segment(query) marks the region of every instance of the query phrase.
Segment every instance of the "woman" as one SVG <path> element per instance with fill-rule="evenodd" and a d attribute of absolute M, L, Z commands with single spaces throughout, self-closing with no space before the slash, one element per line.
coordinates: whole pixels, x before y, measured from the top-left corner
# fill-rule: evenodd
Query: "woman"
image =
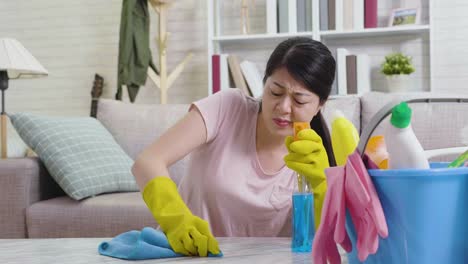
<path fill-rule="evenodd" d="M 275 48 L 268 61 L 263 81 L 264 89 L 261 101 L 245 96 L 238 88 L 220 92 L 192 104 L 188 114 L 140 154 L 133 167 L 132 171 L 146 203 L 175 251 L 183 254 L 205 256 L 209 253 L 215 254 L 219 253 L 218 245 L 210 230 L 217 236 L 268 236 L 289 235 L 291 228 L 291 197 L 297 181 L 294 170 L 306 176 L 314 189 L 316 222 L 318 223 L 326 187 L 324 169 L 334 162 L 328 133 L 320 111 L 329 96 L 335 73 L 335 61 L 328 49 L 321 43 L 305 37 L 298 37 L 283 41 Z M 169 177 L 168 167 L 192 152 L 188 173 L 182 180 L 179 187 L 180 195 L 175 184 Z M 296 121 L 311 122 L 311 129 L 301 130 L 296 141 L 292 139 L 293 130 L 292 125 Z"/>

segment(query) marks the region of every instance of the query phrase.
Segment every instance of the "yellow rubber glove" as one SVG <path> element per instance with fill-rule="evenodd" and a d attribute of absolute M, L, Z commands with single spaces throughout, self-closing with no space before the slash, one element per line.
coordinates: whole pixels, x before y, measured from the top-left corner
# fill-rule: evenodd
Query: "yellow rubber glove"
<path fill-rule="evenodd" d="M 218 243 L 210 231 L 208 223 L 200 218 L 193 215 L 178 193 L 176 184 L 169 177 L 156 177 L 149 182 L 145 187 L 143 193 L 143 198 L 154 217 L 159 224 L 162 230 L 166 234 L 169 243 L 175 252 L 187 255 L 198 255 L 206 258 L 208 252 L 216 255 L 220 253 Z"/>
<path fill-rule="evenodd" d="M 341 111 L 335 110 L 333 114 L 331 136 L 332 146 L 337 166 L 341 166 L 346 164 L 347 158 L 350 155 L 355 151 L 359 142 L 359 134 L 356 129 L 352 122 L 347 119 Z"/>
<path fill-rule="evenodd" d="M 285 144 L 288 148 L 289 154 L 284 157 L 284 161 L 289 168 L 306 177 L 313 190 L 314 198 L 314 213 L 315 227 L 317 230 L 320 223 L 322 208 L 327 188 L 326 178 L 324 170 L 329 167 L 328 157 L 320 136 L 313 129 L 302 129 L 297 135 L 297 141 L 292 136 L 288 136 L 285 140 Z"/>

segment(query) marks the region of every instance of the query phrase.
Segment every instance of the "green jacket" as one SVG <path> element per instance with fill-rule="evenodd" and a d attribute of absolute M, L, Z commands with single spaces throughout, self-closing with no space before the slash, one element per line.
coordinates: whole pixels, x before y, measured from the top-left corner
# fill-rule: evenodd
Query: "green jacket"
<path fill-rule="evenodd" d="M 131 102 L 134 102 L 140 86 L 146 83 L 148 65 L 152 67 L 156 73 L 159 73 L 153 63 L 151 56 L 151 51 L 149 47 L 149 25 L 150 21 L 148 9 L 148 0 L 123 0 L 120 28 L 119 50 L 118 61 L 118 71 L 116 99 L 121 100 L 122 92 L 122 85 L 128 86 L 128 92 Z"/>

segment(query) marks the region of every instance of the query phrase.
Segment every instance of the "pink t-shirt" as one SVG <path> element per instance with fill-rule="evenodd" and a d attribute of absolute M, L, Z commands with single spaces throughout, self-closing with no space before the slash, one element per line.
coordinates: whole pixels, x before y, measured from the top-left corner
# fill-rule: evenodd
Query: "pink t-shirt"
<path fill-rule="evenodd" d="M 181 181 L 179 190 L 184 200 L 194 214 L 208 221 L 215 236 L 289 236 L 291 232 L 291 198 L 297 181 L 292 170 L 284 166 L 278 172 L 271 174 L 265 173 L 259 162 L 256 151 L 256 125 L 260 102 L 243 94 L 240 89 L 230 89 L 215 94 L 194 103 L 201 113 L 203 117 L 207 131 L 207 142 L 192 153 L 189 168 L 186 175 Z"/>

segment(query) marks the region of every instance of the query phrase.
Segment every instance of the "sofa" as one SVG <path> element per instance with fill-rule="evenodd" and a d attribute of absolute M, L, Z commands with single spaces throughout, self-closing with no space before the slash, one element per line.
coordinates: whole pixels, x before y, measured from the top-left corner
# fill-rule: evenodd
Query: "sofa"
<path fill-rule="evenodd" d="M 68 197 L 50 175 L 39 157 L 25 157 L 0 160 L 0 238 L 45 238 L 68 237 L 111 237 L 123 232 L 148 226 L 158 226 L 148 210 L 139 192 L 123 192 L 102 194 L 77 201 Z M 146 105 L 130 104 L 108 99 L 100 99 L 98 106 L 97 118 L 112 135 L 116 141 L 133 160 L 142 149 L 153 141 L 187 112 L 189 105 Z M 414 111 L 412 127 L 425 150 L 463 146 L 461 132 L 463 127 L 468 125 L 468 99 L 460 99 L 460 103 L 439 103 L 435 100 L 424 103 L 410 105 Z M 372 92 L 360 96 L 354 95 L 333 97 L 326 104 L 323 110 L 325 118 L 329 126 L 333 110 L 339 108 L 360 132 L 368 124 L 375 113 L 385 104 L 395 98 L 438 97 L 455 97 L 450 95 L 440 95 L 427 93 L 391 94 Z M 170 167 L 171 176 L 177 184 L 187 172 L 186 170 L 190 155 Z M 374 135 L 382 133 L 385 121 L 374 131 Z M 445 161 L 453 159 L 452 155 L 438 158 Z"/>

